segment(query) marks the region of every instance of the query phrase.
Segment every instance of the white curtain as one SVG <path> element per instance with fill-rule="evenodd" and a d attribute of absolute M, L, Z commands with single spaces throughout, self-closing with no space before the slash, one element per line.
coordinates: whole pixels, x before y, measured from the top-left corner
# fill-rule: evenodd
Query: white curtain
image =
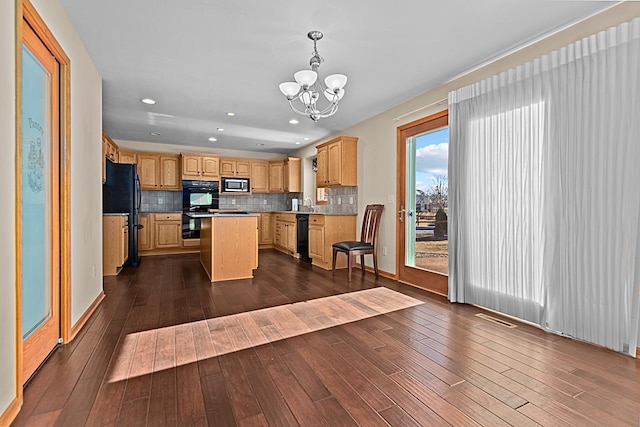
<path fill-rule="evenodd" d="M 451 301 L 477 304 L 536 323 L 545 328 L 634 355 L 639 337 L 640 311 L 640 18 L 597 34 L 497 76 L 449 94 L 450 151 L 449 156 L 449 297 Z"/>

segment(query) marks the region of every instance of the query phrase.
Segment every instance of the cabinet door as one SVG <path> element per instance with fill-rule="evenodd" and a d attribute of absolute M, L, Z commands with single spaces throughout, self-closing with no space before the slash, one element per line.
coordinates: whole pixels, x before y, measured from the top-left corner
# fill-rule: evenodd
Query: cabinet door
<path fill-rule="evenodd" d="M 333 143 L 328 146 L 328 160 L 327 175 L 328 185 L 340 185 L 342 182 L 342 146 L 341 141 L 336 141 L 338 142 Z"/>
<path fill-rule="evenodd" d="M 236 176 L 238 177 L 242 177 L 249 178 L 251 174 L 251 162 L 249 161 L 241 160 L 237 160 L 235 163 L 235 168 Z"/>
<path fill-rule="evenodd" d="M 297 244 L 296 225 L 295 223 L 287 223 L 286 230 L 286 247 L 290 252 L 295 253 L 297 248 L 296 249 Z"/>
<path fill-rule="evenodd" d="M 121 265 L 122 265 L 127 261 L 129 254 L 129 232 L 128 225 L 123 225 L 122 230 L 122 239 L 121 243 L 122 251 Z"/>
<path fill-rule="evenodd" d="M 134 151 L 126 150 L 119 150 L 119 163 L 128 164 L 135 164 L 136 162 L 136 155 Z"/>
<path fill-rule="evenodd" d="M 154 239 L 156 248 L 162 248 L 179 247 L 181 234 L 181 221 L 155 221 L 155 234 Z"/>
<path fill-rule="evenodd" d="M 159 170 L 159 158 L 157 155 L 147 154 L 138 154 L 138 164 L 137 171 L 140 179 L 141 189 L 159 189 L 159 184 L 157 181 Z"/>
<path fill-rule="evenodd" d="M 328 147 L 326 146 L 317 149 L 317 162 L 316 185 L 318 187 L 326 187 L 328 184 L 327 167 L 328 169 L 327 158 Z"/>
<path fill-rule="evenodd" d="M 311 258 L 324 261 L 325 259 L 324 249 L 325 245 L 324 240 L 325 233 L 324 232 L 324 225 L 309 224 L 309 255 Z"/>
<path fill-rule="evenodd" d="M 214 180 L 218 179 L 220 175 L 219 164 L 219 157 L 215 156 L 202 156 L 202 177 L 209 180 Z"/>
<path fill-rule="evenodd" d="M 284 177 L 284 192 L 301 192 L 301 159 L 297 158 L 289 158 L 284 161 L 283 173 Z"/>
<path fill-rule="evenodd" d="M 190 180 L 196 180 L 201 178 L 202 166 L 202 157 L 194 155 L 182 155 L 182 175 L 183 179 Z"/>
<path fill-rule="evenodd" d="M 268 213 L 261 213 L 259 219 L 259 244 L 273 244 L 273 235 L 272 214 Z"/>
<path fill-rule="evenodd" d="M 269 162 L 269 192 L 283 192 L 283 162 L 281 161 Z"/>
<path fill-rule="evenodd" d="M 268 192 L 268 178 L 269 166 L 268 162 L 264 161 L 251 161 L 251 175 L 250 177 L 251 189 L 253 193 L 261 193 Z"/>
<path fill-rule="evenodd" d="M 220 159 L 220 172 L 221 176 L 226 177 L 231 177 L 235 176 L 235 161 L 228 159 Z"/>
<path fill-rule="evenodd" d="M 284 247 L 283 242 L 284 229 L 283 222 L 279 220 L 275 220 L 275 230 L 274 243 L 275 245 L 280 247 Z"/>
<path fill-rule="evenodd" d="M 181 188 L 180 161 L 179 156 L 173 155 L 164 155 L 159 157 L 160 167 L 160 176 L 159 178 L 160 188 L 164 190 L 179 189 Z"/>
<path fill-rule="evenodd" d="M 142 214 L 139 220 L 142 228 L 138 230 L 138 250 L 149 250 L 153 248 L 152 241 L 152 235 L 150 215 L 148 214 Z"/>

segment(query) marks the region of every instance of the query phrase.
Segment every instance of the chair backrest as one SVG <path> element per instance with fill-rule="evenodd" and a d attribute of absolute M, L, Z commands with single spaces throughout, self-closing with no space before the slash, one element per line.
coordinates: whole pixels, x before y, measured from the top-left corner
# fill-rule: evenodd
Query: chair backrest
<path fill-rule="evenodd" d="M 364 214 L 360 241 L 373 244 L 374 248 L 377 248 L 377 241 L 384 205 L 380 204 L 374 204 L 370 205 L 367 205 Z"/>

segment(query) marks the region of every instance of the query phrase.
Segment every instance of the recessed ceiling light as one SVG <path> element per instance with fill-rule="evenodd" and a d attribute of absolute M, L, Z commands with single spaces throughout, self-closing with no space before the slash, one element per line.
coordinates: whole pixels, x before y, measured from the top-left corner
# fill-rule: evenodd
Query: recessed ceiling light
<path fill-rule="evenodd" d="M 155 136 L 159 136 L 162 134 L 158 132 L 150 132 L 150 135 Z"/>
<path fill-rule="evenodd" d="M 233 112 L 227 112 L 227 114 L 226 112 L 227 116 L 231 117 L 235 116 L 235 113 Z"/>
<path fill-rule="evenodd" d="M 217 128 L 217 131 L 222 132 L 226 129 L 223 128 Z"/>
<path fill-rule="evenodd" d="M 156 104 L 156 101 L 154 99 L 148 98 L 147 98 L 140 99 L 140 101 L 145 104 L 152 105 Z"/>
<path fill-rule="evenodd" d="M 292 119 L 288 122 L 291 124 L 297 124 L 300 122 L 296 119 Z"/>
<path fill-rule="evenodd" d="M 302 138 L 306 141 L 307 141 L 310 139 L 307 137 Z"/>
<path fill-rule="evenodd" d="M 295 145 L 299 145 L 302 143 L 299 142 L 295 142 Z"/>
<path fill-rule="evenodd" d="M 217 139 L 213 137 L 211 137 L 207 139 L 209 140 L 207 141 L 216 142 L 217 140 Z"/>

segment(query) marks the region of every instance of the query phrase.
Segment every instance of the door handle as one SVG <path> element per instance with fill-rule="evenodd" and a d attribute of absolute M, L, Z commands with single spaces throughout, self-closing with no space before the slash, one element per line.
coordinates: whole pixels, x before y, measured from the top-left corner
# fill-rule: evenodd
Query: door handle
<path fill-rule="evenodd" d="M 398 218 L 399 222 L 404 222 L 404 219 L 403 214 L 406 212 L 403 205 L 402 206 L 401 204 L 400 209 L 398 212 L 399 217 Z"/>

